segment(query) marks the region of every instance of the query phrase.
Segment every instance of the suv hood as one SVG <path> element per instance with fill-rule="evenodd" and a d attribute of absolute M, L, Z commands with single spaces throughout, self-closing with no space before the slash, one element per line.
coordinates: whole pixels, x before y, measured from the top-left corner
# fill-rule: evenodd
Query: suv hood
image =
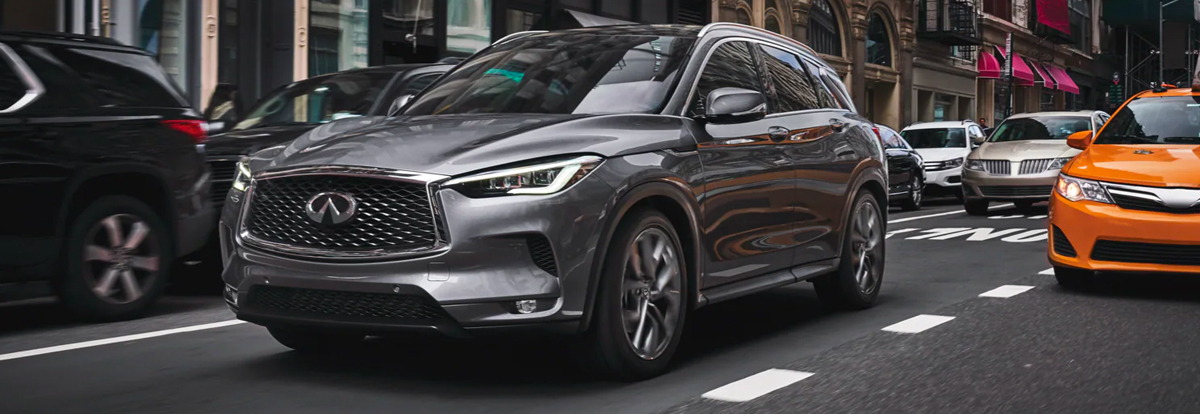
<path fill-rule="evenodd" d="M 1068 146 L 1065 140 L 1029 140 L 1027 141 L 995 142 L 988 142 L 979 147 L 972 155 L 972 159 L 985 159 L 1019 161 L 1033 159 L 1042 159 L 1066 157 L 1073 157 L 1081 152 Z"/>
<path fill-rule="evenodd" d="M 484 169 L 546 157 L 582 154 L 595 154 L 607 157 L 685 146 L 695 146 L 695 141 L 681 133 L 687 121 L 683 118 L 654 115 L 619 115 L 467 114 L 386 118 L 369 126 L 348 128 L 341 124 L 346 121 L 367 121 L 360 118 L 338 121 L 315 128 L 286 145 L 268 148 L 254 155 L 250 167 L 255 171 L 308 166 L 333 165 L 371 167 L 453 176 Z"/>
<path fill-rule="evenodd" d="M 922 158 L 925 162 L 938 162 L 958 158 L 962 158 L 966 156 L 970 153 L 970 150 L 966 148 L 919 148 L 915 150 Z"/>
<path fill-rule="evenodd" d="M 1092 145 L 1072 162 L 1066 171 L 1068 175 L 1101 181 L 1160 187 L 1181 187 L 1200 188 L 1200 146 L 1194 145 Z M 1139 150 L 1152 151 L 1148 154 L 1134 154 Z"/>
<path fill-rule="evenodd" d="M 247 155 L 268 147 L 284 144 L 309 131 L 321 125 L 315 124 L 298 123 L 298 124 L 274 126 L 231 131 L 209 137 L 205 142 L 206 153 L 210 155 Z"/>

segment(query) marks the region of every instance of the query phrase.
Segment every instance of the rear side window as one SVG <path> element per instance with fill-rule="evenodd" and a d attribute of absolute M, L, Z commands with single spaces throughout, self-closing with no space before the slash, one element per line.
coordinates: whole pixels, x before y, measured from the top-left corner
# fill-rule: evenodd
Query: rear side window
<path fill-rule="evenodd" d="M 845 85 L 833 74 L 823 69 L 821 71 L 821 78 L 831 92 L 832 90 L 843 108 L 847 109 L 853 112 L 857 112 L 847 92 Z"/>
<path fill-rule="evenodd" d="M 149 56 L 137 54 L 97 50 L 58 48 L 49 48 L 52 54 L 80 76 L 84 82 L 101 97 L 103 106 L 129 107 L 183 107 L 188 105 L 177 87 L 158 64 Z"/>
<path fill-rule="evenodd" d="M 764 66 L 767 68 L 776 101 L 772 113 L 782 113 L 816 109 L 820 107 L 814 85 L 795 54 L 767 46 L 762 46 Z"/>
<path fill-rule="evenodd" d="M 725 87 L 736 87 L 765 93 L 756 67 L 753 54 L 748 43 L 736 41 L 721 44 L 714 50 L 699 79 L 692 107 L 692 116 L 699 116 L 705 114 L 705 104 L 708 94 L 714 90 Z"/>

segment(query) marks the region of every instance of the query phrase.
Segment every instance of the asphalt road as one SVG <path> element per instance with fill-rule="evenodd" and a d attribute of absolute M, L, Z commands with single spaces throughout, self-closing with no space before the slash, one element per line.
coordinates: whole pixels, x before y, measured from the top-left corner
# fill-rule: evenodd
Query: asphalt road
<path fill-rule="evenodd" d="M 449 413 L 499 413 L 924 412 L 1200 412 L 1200 362 L 1190 346 L 1200 335 L 1196 320 L 1197 289 L 1186 280 L 1168 280 L 1149 284 L 1121 279 L 1087 294 L 1060 291 L 1046 275 L 1044 207 L 1026 216 L 1002 206 L 990 217 L 969 217 L 954 203 L 944 202 L 916 212 L 890 215 L 886 276 L 877 307 L 847 313 L 824 311 L 807 282 L 706 308 L 693 315 L 672 373 L 636 385 L 596 381 L 575 370 L 564 342 L 519 337 L 504 342 L 374 341 L 352 354 L 318 358 L 300 356 L 277 344 L 262 328 L 242 323 L 164 335 L 160 331 L 232 320 L 219 296 L 169 297 L 151 317 L 129 322 L 87 326 L 74 321 L 48 300 L 0 305 L 0 413 L 332 413 L 355 412 Z M 701 396 L 771 368 L 814 374 L 747 402 L 725 402 Z M 921 314 L 955 317 L 924 332 L 904 334 L 880 330 Z M 977 297 L 1004 284 L 1034 287 L 1008 299 Z M 132 341 L 121 336 L 155 333 Z"/>

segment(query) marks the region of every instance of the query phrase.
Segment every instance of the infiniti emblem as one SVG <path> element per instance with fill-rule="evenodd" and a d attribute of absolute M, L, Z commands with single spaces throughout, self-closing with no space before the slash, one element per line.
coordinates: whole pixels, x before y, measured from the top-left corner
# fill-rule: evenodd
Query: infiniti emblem
<path fill-rule="evenodd" d="M 327 226 L 338 225 L 344 223 L 353 218 L 356 213 L 357 201 L 349 195 L 343 193 L 333 192 L 324 192 L 313 196 L 307 203 L 305 207 L 305 213 L 309 219 L 321 225 Z"/>

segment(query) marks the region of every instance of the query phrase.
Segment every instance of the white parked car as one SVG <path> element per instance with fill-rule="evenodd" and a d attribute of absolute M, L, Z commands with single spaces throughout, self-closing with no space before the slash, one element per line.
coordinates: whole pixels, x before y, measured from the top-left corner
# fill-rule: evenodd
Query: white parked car
<path fill-rule="evenodd" d="M 934 193 L 951 193 L 961 199 L 962 195 L 961 188 L 963 168 L 966 158 L 973 148 L 986 138 L 982 128 L 973 121 L 965 120 L 952 122 L 934 122 L 916 123 L 905 128 L 900 134 L 916 151 L 924 160 L 926 191 Z"/>

